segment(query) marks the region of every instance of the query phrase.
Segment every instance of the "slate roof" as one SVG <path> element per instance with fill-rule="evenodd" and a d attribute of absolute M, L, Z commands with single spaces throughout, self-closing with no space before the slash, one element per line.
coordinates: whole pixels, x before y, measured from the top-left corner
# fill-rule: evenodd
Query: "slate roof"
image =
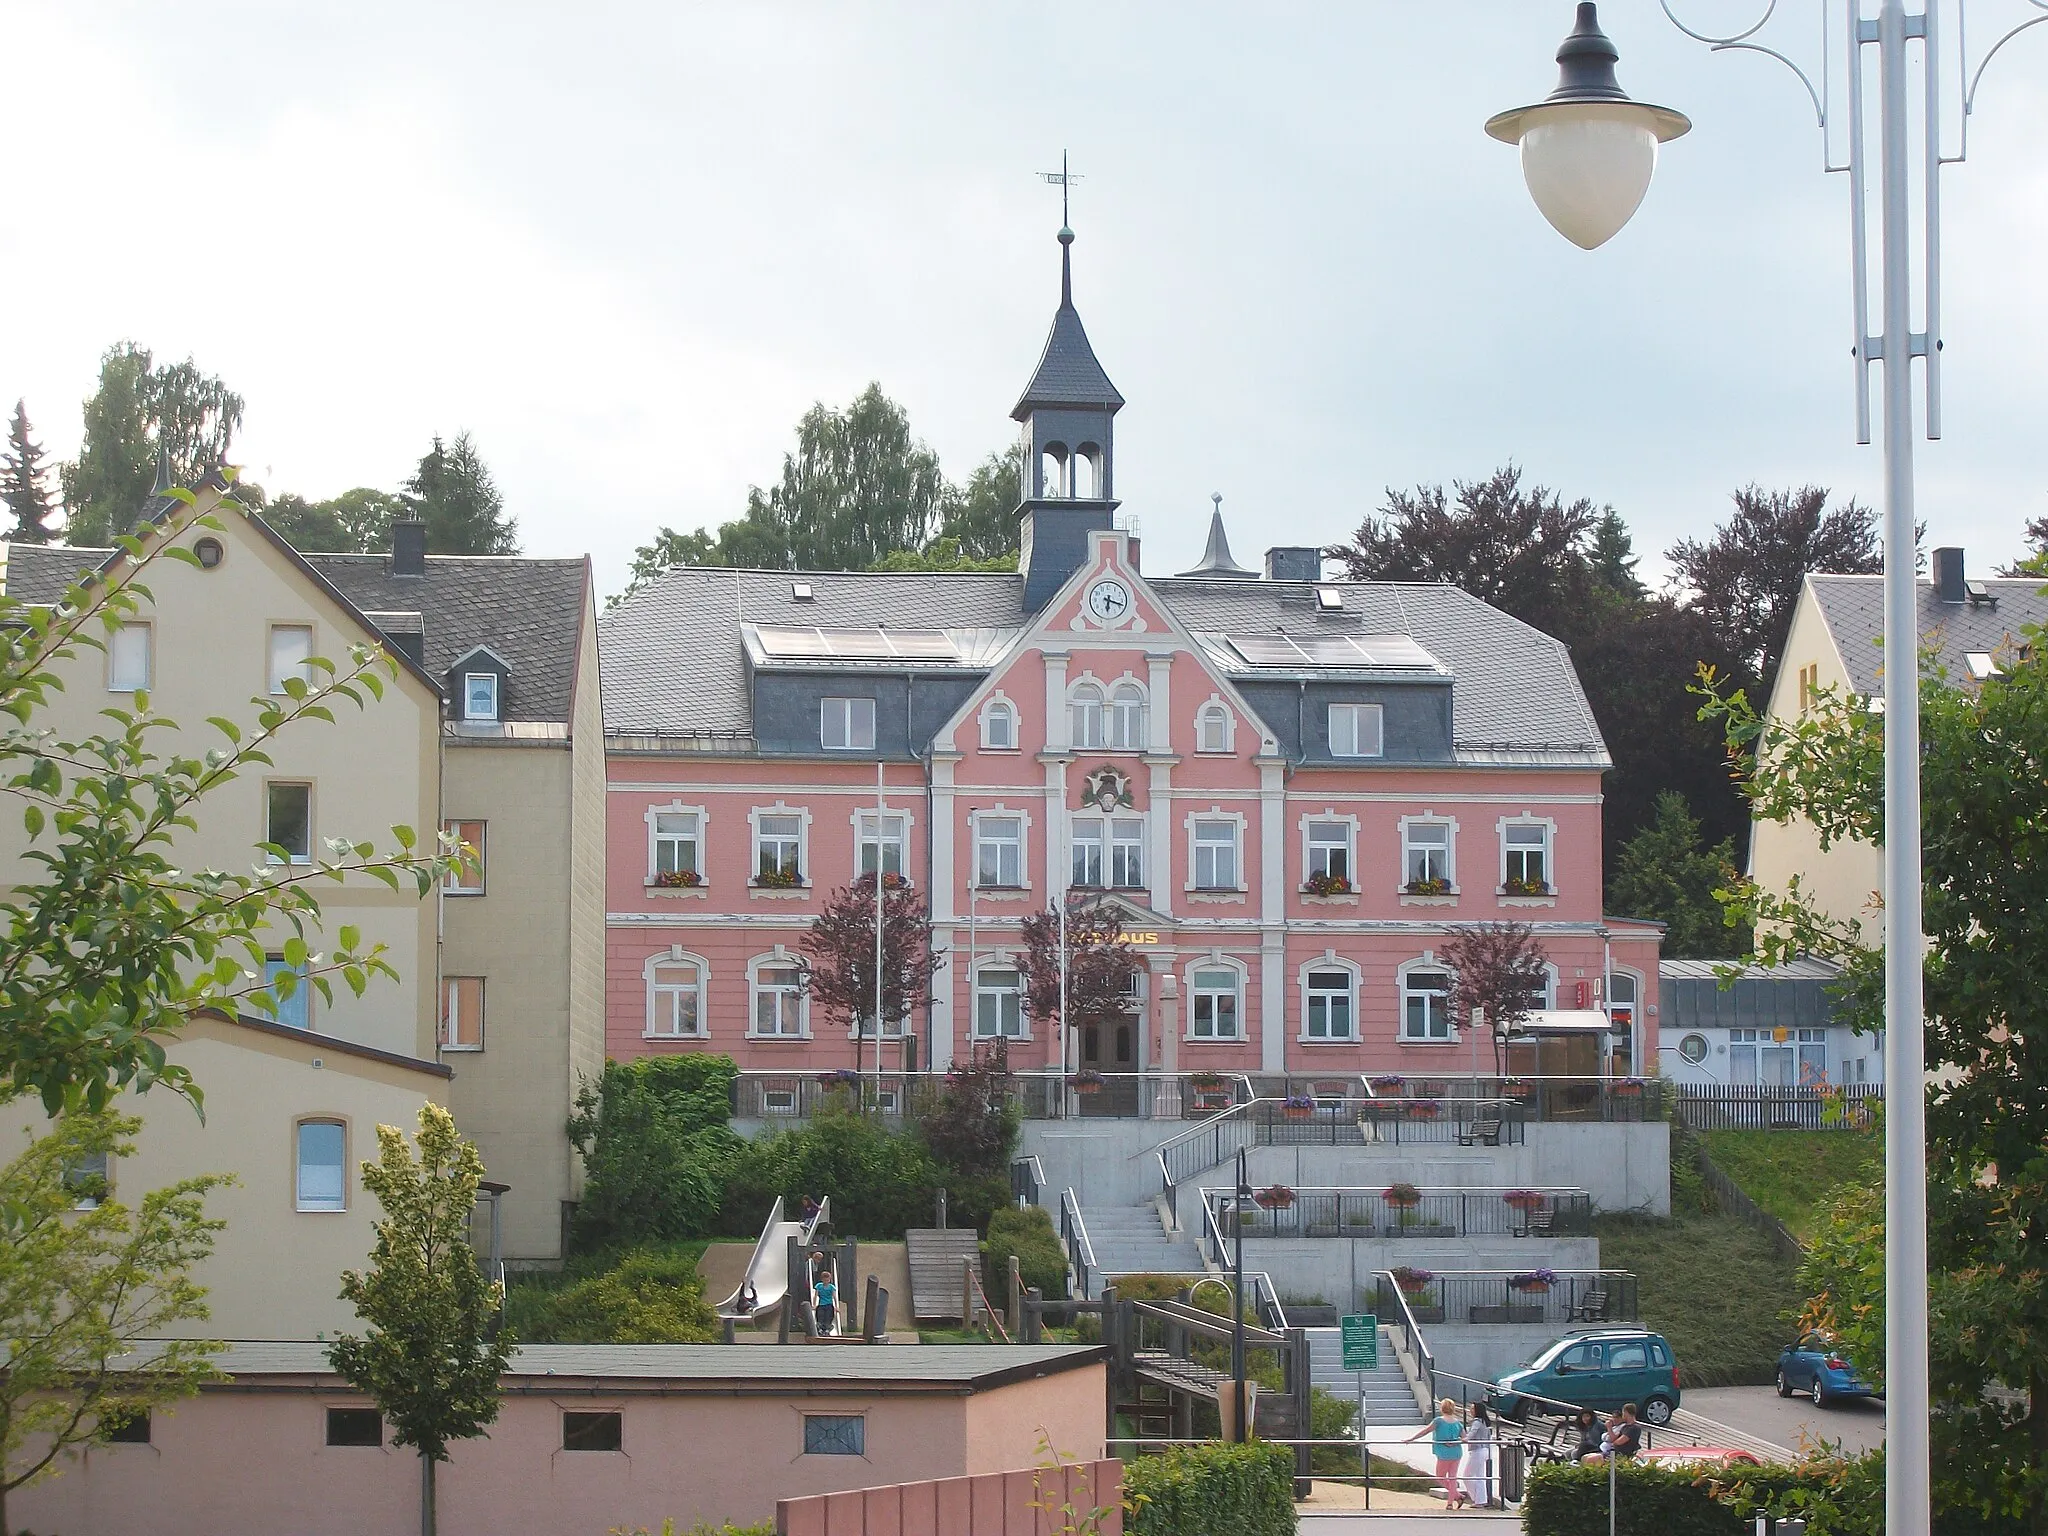
<path fill-rule="evenodd" d="M 1929 580 L 1915 583 L 1921 647 L 1934 649 L 1951 682 L 1967 684 L 1971 679 L 1964 660 L 1966 652 L 1988 652 L 2009 667 L 2027 626 L 2048 624 L 2048 595 L 2040 578 L 1971 578 L 1996 599 L 1996 606 L 1942 603 Z M 1874 696 L 1882 692 L 1883 577 L 1876 575 L 1811 575 L 1807 579 L 1857 694 Z"/>
<path fill-rule="evenodd" d="M 1114 413 L 1125 403 L 1097 359 L 1078 314 L 1071 301 L 1071 275 L 1067 249 L 1063 249 L 1063 300 L 1055 315 L 1042 355 L 1012 414 L 1014 420 L 1025 421 L 1034 408 L 1069 406 L 1105 408 Z"/>
<path fill-rule="evenodd" d="M 380 615 L 390 619 L 389 633 L 424 633 L 423 671 L 439 686 L 451 665 L 479 645 L 487 645 L 511 665 L 512 677 L 503 702 L 502 718 L 509 722 L 567 723 L 571 717 L 581 622 L 590 584 L 589 560 L 429 555 L 424 577 L 394 577 L 387 554 L 313 554 L 298 557 L 374 625 Z M 4 570 L 6 593 L 28 603 L 55 602 L 80 572 L 96 568 L 112 551 L 85 547 L 8 545 Z M 283 543 L 265 524 L 261 531 Z"/>
<path fill-rule="evenodd" d="M 1021 629 L 1030 619 L 1022 610 L 1022 577 L 1014 574 L 804 572 L 674 568 L 625 598 L 600 624 L 606 730 L 617 736 L 732 738 L 735 750 L 747 750 L 752 727 L 741 624 L 861 628 L 878 624 L 905 629 Z M 1195 633 L 1407 634 L 1453 672 L 1453 742 L 1461 762 L 1608 767 L 1604 744 L 1564 645 L 1452 586 L 1427 584 L 1296 582 L 1195 577 L 1151 579 L 1146 585 L 1175 616 Z M 1317 613 L 1316 588 L 1336 588 L 1345 606 L 1333 616 Z M 1294 673 L 1262 668 L 1238 675 L 1290 679 Z M 810 587 L 808 602 L 791 595 L 798 583 Z"/>
<path fill-rule="evenodd" d="M 615 1381 L 702 1382 L 709 1391 L 742 1384 L 741 1389 L 803 1392 L 825 1383 L 846 1389 L 971 1391 L 1089 1366 L 1107 1358 L 1101 1346 L 1027 1345 L 993 1348 L 983 1345 L 866 1346 L 807 1344 L 767 1347 L 684 1345 L 523 1345 L 514 1349 L 506 1376 L 513 1378 L 551 1377 Z M 277 1375 L 333 1377 L 327 1344 L 315 1341 L 232 1341 L 217 1363 L 229 1377 Z"/>
<path fill-rule="evenodd" d="M 552 559 L 519 557 L 428 555 L 423 577 L 394 576 L 388 554 L 313 554 L 304 556 L 309 564 L 365 612 L 418 613 L 423 621 L 425 670 L 437 678 L 479 646 L 487 647 L 508 664 L 512 672 L 500 712 L 504 721 L 567 723 L 573 713 L 581 623 L 589 595 L 590 571 L 588 558 Z"/>

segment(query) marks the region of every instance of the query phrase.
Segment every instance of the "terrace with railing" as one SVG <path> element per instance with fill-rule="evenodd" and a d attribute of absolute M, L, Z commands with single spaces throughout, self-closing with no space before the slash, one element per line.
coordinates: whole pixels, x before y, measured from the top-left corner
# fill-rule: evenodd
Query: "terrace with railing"
<path fill-rule="evenodd" d="M 1422 1188 L 1399 1183 L 1389 1187 L 1274 1187 L 1254 1193 L 1252 1203 L 1233 1213 L 1230 1189 L 1204 1188 L 1201 1194 L 1212 1215 L 1204 1231 L 1230 1232 L 1233 1223 L 1248 1239 L 1337 1238 L 1443 1239 L 1479 1236 L 1542 1239 L 1593 1235 L 1591 1195 L 1583 1189 L 1482 1187 Z M 1220 1263 L 1225 1261 L 1220 1252 L 1210 1255 Z"/>
<path fill-rule="evenodd" d="M 1542 1324 L 1558 1327 L 1639 1321 L 1637 1278 L 1633 1273 L 1617 1270 L 1572 1270 L 1560 1272 L 1547 1269 L 1432 1272 L 1424 1269 L 1403 1267 L 1376 1276 L 1376 1311 L 1383 1317 L 1401 1316 L 1407 1326 L 1432 1324 Z"/>

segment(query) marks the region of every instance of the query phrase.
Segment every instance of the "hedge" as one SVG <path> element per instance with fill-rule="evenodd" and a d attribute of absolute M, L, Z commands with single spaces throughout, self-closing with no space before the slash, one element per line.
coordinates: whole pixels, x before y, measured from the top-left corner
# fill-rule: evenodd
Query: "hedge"
<path fill-rule="evenodd" d="M 1806 1517 L 1810 1536 L 1884 1536 L 1882 1455 L 1794 1467 L 1745 1467 L 1724 1472 L 1623 1462 L 1617 1469 L 1616 1536 L 1751 1536 L 1757 1512 Z M 1577 1536 L 1607 1527 L 1609 1474 L 1604 1466 L 1543 1464 L 1530 1471 L 1523 1507 L 1527 1536 Z"/>
<path fill-rule="evenodd" d="M 986 1286 L 990 1297 L 997 1306 L 1009 1304 L 1009 1257 L 1019 1258 L 1023 1287 L 1039 1289 L 1046 1299 L 1064 1299 L 1066 1286 L 1067 1256 L 1048 1212 L 1038 1207 L 1006 1207 L 991 1214 L 983 1247 Z"/>
<path fill-rule="evenodd" d="M 1130 1510 L 1125 1527 L 1130 1536 L 1295 1536 L 1296 1518 L 1293 1496 L 1294 1454 L 1288 1447 L 1255 1443 L 1178 1448 L 1161 1455 L 1141 1457 L 1125 1466 L 1125 1493 Z"/>
<path fill-rule="evenodd" d="M 671 1252 L 651 1249 L 623 1253 L 612 1267 L 555 1284 L 515 1283 L 507 1295 L 506 1324 L 522 1343 L 711 1343 L 721 1336 L 716 1314 L 705 1299 L 695 1251 Z"/>

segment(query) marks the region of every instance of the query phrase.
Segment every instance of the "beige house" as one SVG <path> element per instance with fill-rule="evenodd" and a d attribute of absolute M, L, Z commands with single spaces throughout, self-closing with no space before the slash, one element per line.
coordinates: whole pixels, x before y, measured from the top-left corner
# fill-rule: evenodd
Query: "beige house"
<path fill-rule="evenodd" d="M 113 1196 L 131 1205 L 146 1191 L 204 1173 L 233 1172 L 237 1181 L 208 1195 L 207 1213 L 228 1223 L 196 1279 L 208 1289 L 211 1319 L 179 1328 L 185 1336 L 267 1340 L 317 1340 L 359 1326 L 352 1307 L 338 1298 L 341 1272 L 366 1264 L 378 1203 L 363 1188 L 359 1164 L 377 1156 L 376 1127 L 384 1123 L 414 1129 L 422 1103 L 447 1101 L 449 1069 L 431 1062 L 279 1024 L 206 1012 L 192 1019 L 168 1053 L 204 1088 L 204 1118 L 185 1099 L 165 1090 L 123 1095 L 116 1108 L 141 1120 L 135 1155 L 106 1169 Z M 0 1109 L 0 1155 L 11 1157 L 46 1126 L 38 1103 L 18 1099 Z"/>
<path fill-rule="evenodd" d="M 262 858 L 266 840 L 315 857 L 321 839 L 337 836 L 388 844 L 392 825 L 454 830 L 478 850 L 477 863 L 426 901 L 365 880 L 321 892 L 330 927 L 352 924 L 384 945 L 401 980 L 375 982 L 361 1000 L 339 987 L 332 1003 L 301 990 L 274 1023 L 452 1071 L 445 1098 L 501 1185 L 504 1254 L 513 1261 L 558 1259 L 566 1209 L 581 1176 L 564 1131 L 578 1079 L 602 1070 L 603 771 L 594 598 L 588 561 L 427 555 L 422 524 L 398 523 L 389 554 L 301 556 L 257 517 L 233 513 L 179 540 L 202 554 L 195 566 L 167 560 L 148 582 L 155 598 L 103 656 L 87 651 L 51 715 L 60 728 L 81 730 L 110 697 L 147 686 L 153 709 L 180 723 L 189 748 L 216 745 L 207 716 L 251 717 L 250 696 L 275 691 L 308 654 L 344 661 L 352 644 L 383 644 L 398 658 L 400 678 L 381 702 L 292 730 L 275 750 L 276 765 L 212 796 L 188 858 L 224 868 Z M 0 545 L 7 593 L 30 602 L 54 602 L 80 571 L 117 558 L 104 550 Z M 0 826 L 0 857 L 19 851 L 20 825 Z M 350 1142 L 353 1160 L 373 1144 Z"/>
<path fill-rule="evenodd" d="M 1815 574 L 1806 578 L 1767 708 L 1767 717 L 1781 722 L 1798 718 L 1821 691 L 1862 698 L 1882 697 L 1882 577 Z M 2048 597 L 2039 578 L 1968 578 L 1962 549 L 1945 548 L 1932 551 L 1933 580 L 1917 583 L 1919 639 L 1951 681 L 1968 687 L 2013 662 L 2027 626 L 2048 623 Z M 1821 911 L 1839 921 L 1860 923 L 1866 942 L 1877 943 L 1882 936 L 1882 849 L 1864 842 L 1840 843 L 1823 852 L 1815 829 L 1804 820 L 1787 823 L 1753 822 L 1749 874 L 1767 889 L 1783 894 L 1795 874 Z"/>

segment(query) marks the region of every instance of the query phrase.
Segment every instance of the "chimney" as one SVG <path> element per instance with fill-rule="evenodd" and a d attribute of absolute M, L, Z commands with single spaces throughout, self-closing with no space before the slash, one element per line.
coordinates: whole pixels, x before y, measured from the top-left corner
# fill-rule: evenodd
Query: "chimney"
<path fill-rule="evenodd" d="M 1934 580 L 1938 600 L 1945 604 L 1964 604 L 1968 597 L 1965 575 L 1964 552 L 1960 547 L 1937 548 L 1932 551 Z"/>
<path fill-rule="evenodd" d="M 394 576 L 424 576 L 426 567 L 426 524 L 419 520 L 396 520 L 391 524 L 392 542 L 391 566 Z"/>
<path fill-rule="evenodd" d="M 1279 546 L 1267 549 L 1265 559 L 1265 576 L 1267 580 L 1312 582 L 1319 581 L 1322 576 L 1321 547 Z"/>

